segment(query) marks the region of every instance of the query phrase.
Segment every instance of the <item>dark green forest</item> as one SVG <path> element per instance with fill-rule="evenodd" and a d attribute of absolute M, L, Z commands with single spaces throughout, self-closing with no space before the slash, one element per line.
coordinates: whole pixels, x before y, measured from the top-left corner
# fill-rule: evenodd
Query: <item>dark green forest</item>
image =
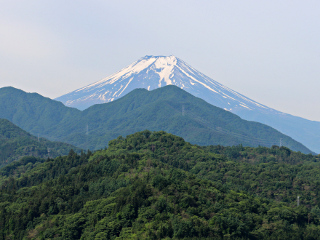
<path fill-rule="evenodd" d="M 0 170 L 0 239 L 258 239 L 320 239 L 320 210 L 319 206 L 320 156 L 308 155 L 293 151 L 285 147 L 261 147 L 255 148 L 239 146 L 232 147 L 214 146 L 203 147 L 186 142 L 180 137 L 164 132 L 143 131 L 110 141 L 107 148 L 94 152 L 84 152 L 78 154 L 71 150 L 67 156 L 42 159 L 27 157 L 12 163 Z"/>
<path fill-rule="evenodd" d="M 5 118 L 32 134 L 41 136 L 53 141 L 59 141 L 68 143 L 83 149 L 97 150 L 105 147 L 109 141 L 120 136 L 124 136 L 148 129 L 154 131 L 163 130 L 181 137 L 191 143 L 201 145 L 216 145 L 231 146 L 240 144 L 253 147 L 279 145 L 281 138 L 283 145 L 293 150 L 305 153 L 312 153 L 309 149 L 293 139 L 264 124 L 244 120 L 232 113 L 209 104 L 203 100 L 194 96 L 175 86 L 167 86 L 151 91 L 144 89 L 136 89 L 119 99 L 109 103 L 95 105 L 83 111 L 68 107 L 59 102 L 41 96 L 35 93 L 26 93 L 20 90 L 9 87 L 0 89 L 0 118 Z"/>
<path fill-rule="evenodd" d="M 51 142 L 46 139 L 42 138 L 38 138 L 30 134 L 16 126 L 7 120 L 3 119 L 0 119 L 0 168 L 14 161 L 19 159 L 24 156 L 32 156 L 41 158 L 52 157 L 50 158 L 56 157 L 60 155 L 67 155 L 70 150 L 73 149 L 77 152 L 81 150 L 71 145 L 59 142 Z"/>

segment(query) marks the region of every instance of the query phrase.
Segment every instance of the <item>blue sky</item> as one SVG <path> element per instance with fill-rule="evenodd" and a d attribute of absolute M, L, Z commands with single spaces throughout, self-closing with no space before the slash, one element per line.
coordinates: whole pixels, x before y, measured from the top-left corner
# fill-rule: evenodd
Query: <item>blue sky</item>
<path fill-rule="evenodd" d="M 320 121 L 320 93 L 320 45 L 320 1 L 270 0 L 253 1 L 217 1 L 213 0 L 183 1 L 147 1 L 122 0 L 114 1 L 97 0 L 87 1 L 62 1 L 24 0 L 0 1 L 0 87 L 11 86 L 30 92 L 37 92 L 44 96 L 54 98 L 93 82 L 97 81 L 119 70 L 146 55 L 175 55 L 205 74 L 217 81 L 263 104 L 281 111 L 313 120 Z"/>

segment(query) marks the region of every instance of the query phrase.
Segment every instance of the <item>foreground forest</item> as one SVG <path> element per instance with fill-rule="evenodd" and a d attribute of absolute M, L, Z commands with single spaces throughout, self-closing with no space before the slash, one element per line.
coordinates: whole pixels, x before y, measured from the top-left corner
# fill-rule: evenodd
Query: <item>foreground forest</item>
<path fill-rule="evenodd" d="M 38 159 L 34 157 L 26 157 L 5 167 L 0 170 L 0 239 L 320 239 L 320 199 L 319 195 L 320 177 L 320 156 L 307 155 L 282 147 L 265 148 L 209 146 L 202 147 L 185 142 L 182 138 L 163 132 L 142 131 L 124 138 L 120 137 L 109 142 L 108 148 L 99 151 L 77 154 L 71 150 L 68 156 L 51 159 Z M 297 203 L 297 195 L 301 199 Z"/>

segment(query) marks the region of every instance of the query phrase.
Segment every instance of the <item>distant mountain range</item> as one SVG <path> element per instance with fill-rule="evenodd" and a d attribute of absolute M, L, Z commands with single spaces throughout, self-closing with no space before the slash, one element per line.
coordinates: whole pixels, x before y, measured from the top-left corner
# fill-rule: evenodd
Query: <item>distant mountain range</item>
<path fill-rule="evenodd" d="M 275 128 L 281 132 L 304 144 L 313 151 L 320 153 L 320 122 L 312 121 L 280 112 L 257 102 L 217 82 L 198 71 L 180 59 L 174 56 L 145 56 L 118 72 L 106 78 L 55 99 L 62 102 L 67 106 L 74 107 L 83 110 L 95 104 L 110 102 L 115 100 L 138 88 L 143 88 L 151 90 L 168 85 L 175 85 L 197 97 L 201 98 L 211 104 L 234 113 L 247 120 L 260 122 Z"/>
<path fill-rule="evenodd" d="M 106 147 L 109 141 L 121 135 L 123 136 L 147 129 L 153 131 L 163 130 L 177 135 L 192 143 L 200 145 L 222 145 L 226 146 L 242 144 L 246 146 L 266 146 L 279 145 L 281 140 L 283 145 L 297 151 L 305 153 L 312 153 L 309 149 L 291 138 L 268 126 L 260 123 L 247 121 L 230 112 L 214 106 L 198 98 L 175 86 L 168 86 L 150 91 L 143 89 L 136 89 L 118 100 L 108 103 L 95 105 L 83 111 L 65 106 L 60 102 L 43 97 L 35 93 L 28 93 L 9 87 L 0 89 L 0 117 L 5 118 L 27 131 L 35 135 L 39 134 L 51 140 L 66 142 L 84 149 L 98 149 Z"/>
<path fill-rule="evenodd" d="M 47 139 L 35 137 L 15 125 L 9 121 L 5 119 L 0 119 L 0 168 L 8 164 L 25 156 L 31 156 L 45 158 L 51 158 L 56 157 L 60 155 L 67 155 L 71 149 L 73 149 L 78 152 L 80 149 L 65 143 L 48 141 Z"/>

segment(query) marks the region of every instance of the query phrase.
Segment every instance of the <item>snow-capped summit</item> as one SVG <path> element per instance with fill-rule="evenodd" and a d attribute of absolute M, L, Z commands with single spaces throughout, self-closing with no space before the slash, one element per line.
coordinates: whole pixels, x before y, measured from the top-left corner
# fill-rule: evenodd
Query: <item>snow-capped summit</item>
<path fill-rule="evenodd" d="M 146 56 L 140 59 L 116 73 L 108 77 L 84 87 L 62 96 L 56 99 L 68 106 L 84 109 L 95 104 L 109 102 L 121 97 L 136 88 L 143 88 L 151 90 L 168 85 L 175 85 L 181 88 L 195 96 L 199 97 L 214 105 L 222 108 L 226 110 L 231 111 L 238 109 L 246 109 L 250 110 L 258 108 L 263 109 L 268 109 L 268 108 L 224 86 L 198 71 L 180 59 L 172 55 L 170 56 Z"/>

